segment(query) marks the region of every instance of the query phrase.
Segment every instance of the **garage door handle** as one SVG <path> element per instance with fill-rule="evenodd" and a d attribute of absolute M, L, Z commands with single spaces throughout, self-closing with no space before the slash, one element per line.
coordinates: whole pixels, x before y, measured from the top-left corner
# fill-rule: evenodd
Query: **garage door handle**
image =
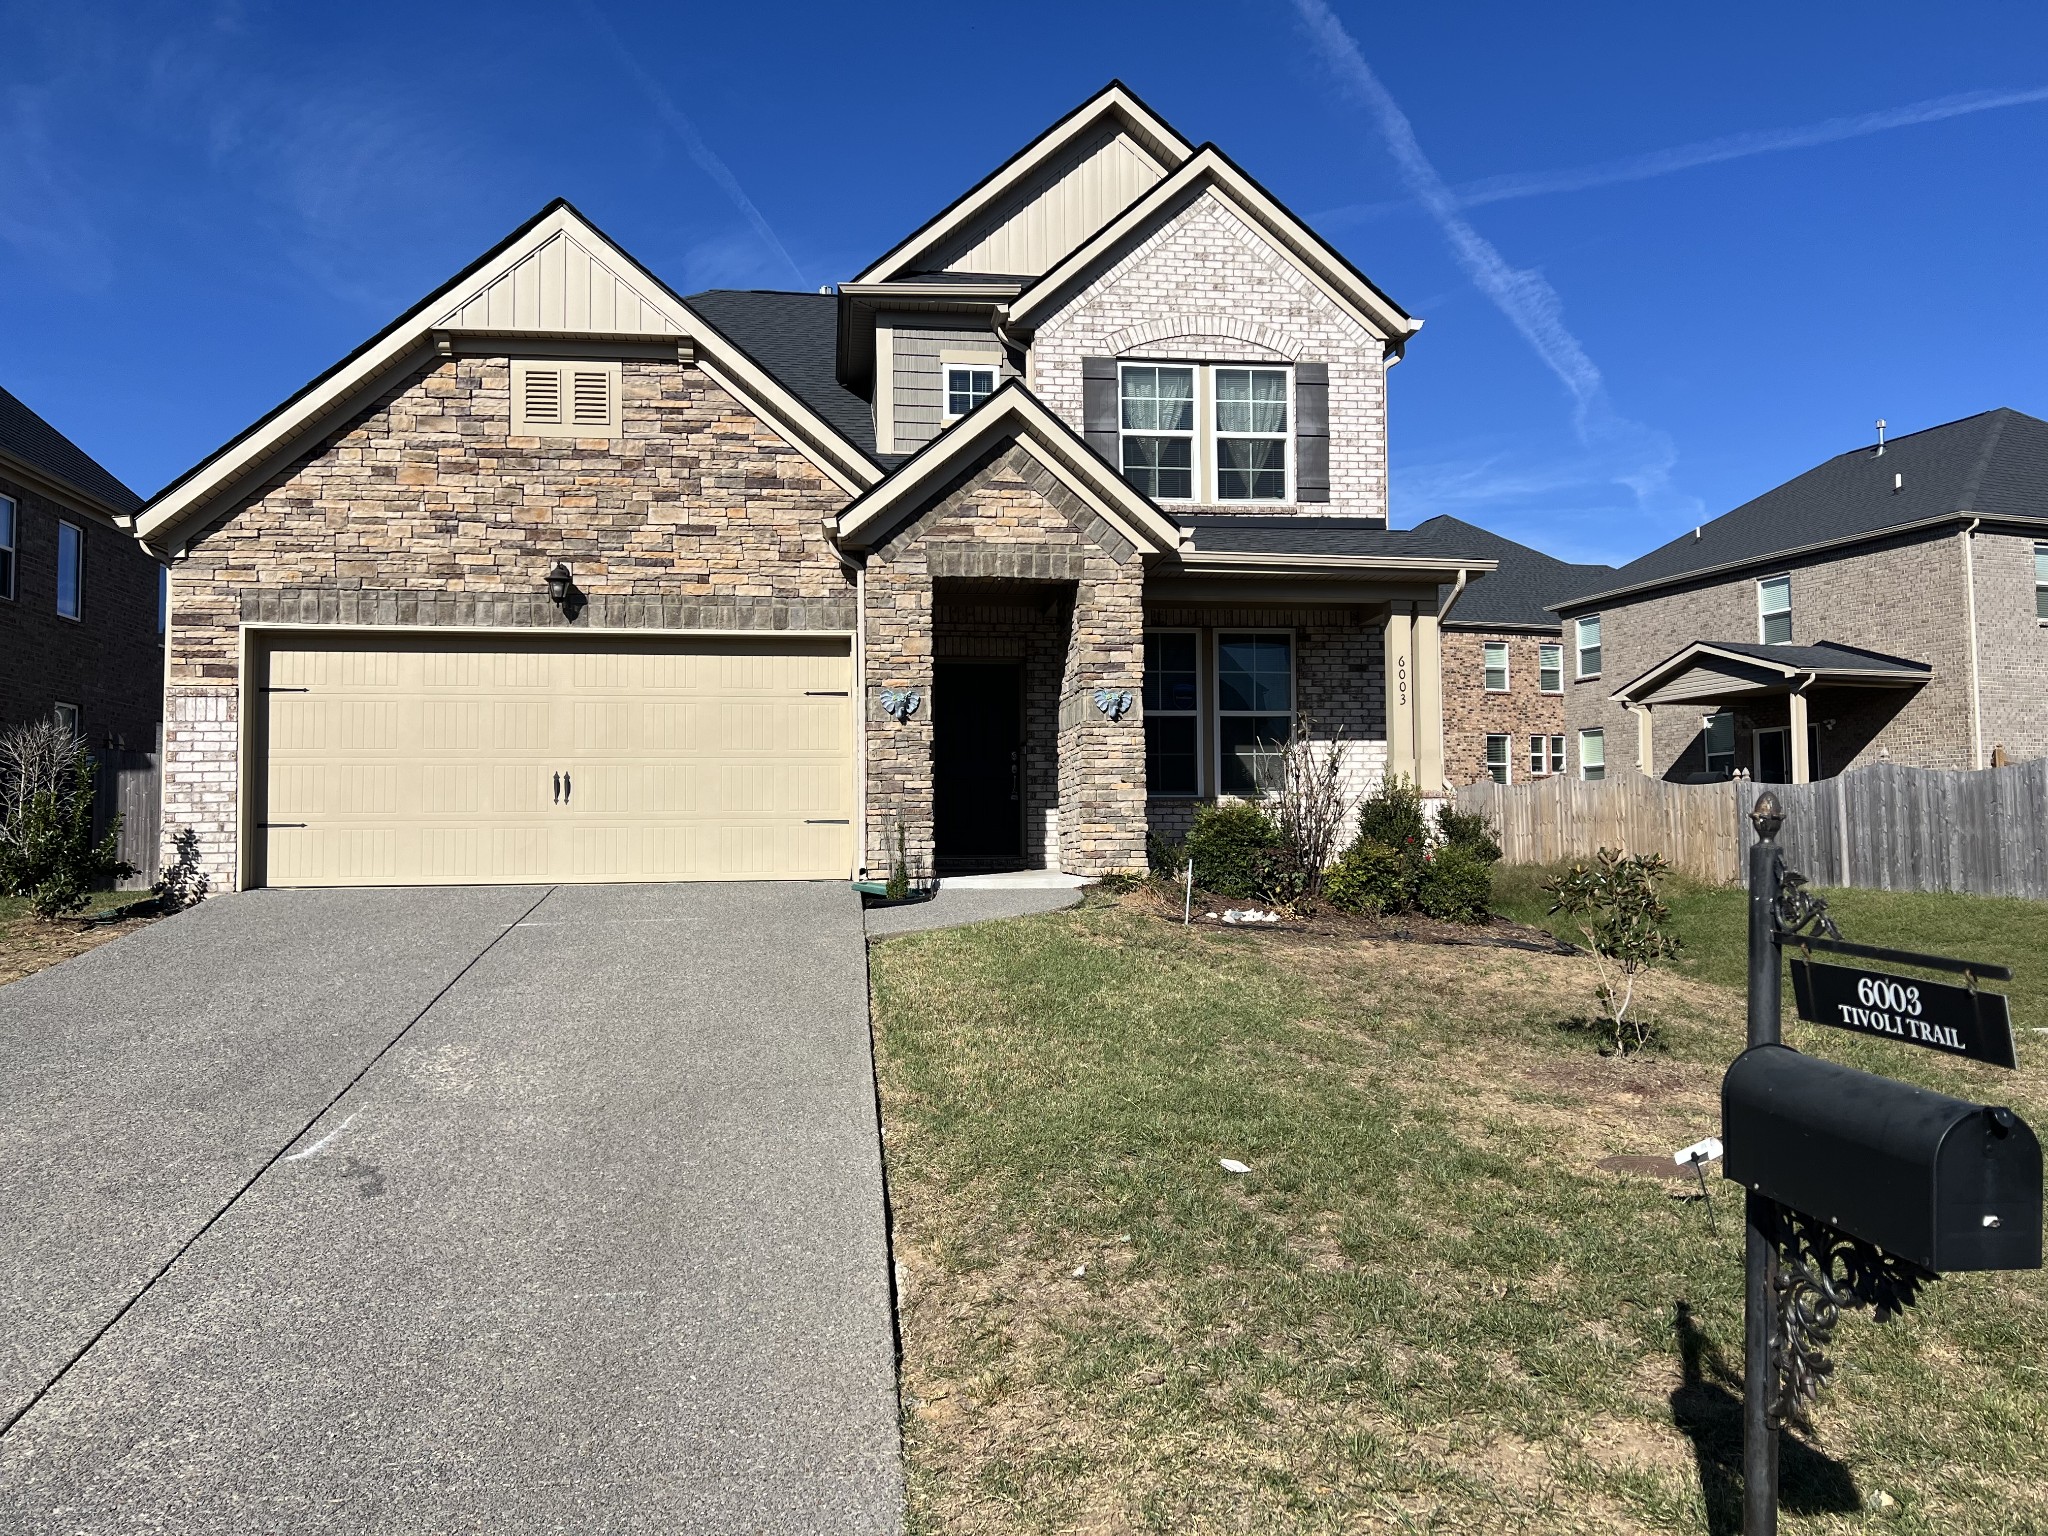
<path fill-rule="evenodd" d="M 561 800 L 562 782 L 562 775 L 557 771 L 553 776 L 553 802 L 559 804 Z"/>
<path fill-rule="evenodd" d="M 571 775 L 565 771 L 562 776 L 563 793 L 562 798 L 565 805 L 569 803 L 573 790 L 573 783 Z"/>

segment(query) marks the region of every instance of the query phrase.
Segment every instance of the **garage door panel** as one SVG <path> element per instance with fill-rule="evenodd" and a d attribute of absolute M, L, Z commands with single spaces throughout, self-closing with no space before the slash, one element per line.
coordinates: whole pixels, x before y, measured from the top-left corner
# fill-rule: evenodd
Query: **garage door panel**
<path fill-rule="evenodd" d="M 267 655 L 262 789 L 266 879 L 275 884 L 431 883 L 845 877 L 853 864 L 851 667 L 845 642 L 813 637 L 785 640 L 466 637 L 391 637 L 342 632 L 278 640 Z"/>

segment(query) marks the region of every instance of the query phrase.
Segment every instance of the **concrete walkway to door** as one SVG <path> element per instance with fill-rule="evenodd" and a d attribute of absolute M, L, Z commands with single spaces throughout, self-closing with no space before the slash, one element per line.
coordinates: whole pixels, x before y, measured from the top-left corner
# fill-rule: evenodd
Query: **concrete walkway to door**
<path fill-rule="evenodd" d="M 267 892 L 224 898 L 0 990 L 0 1425 L 0 1528 L 9 1532 L 508 1531 L 895 1533 L 901 1520 L 892 1326 L 858 900 L 842 886 L 784 884 Z"/>

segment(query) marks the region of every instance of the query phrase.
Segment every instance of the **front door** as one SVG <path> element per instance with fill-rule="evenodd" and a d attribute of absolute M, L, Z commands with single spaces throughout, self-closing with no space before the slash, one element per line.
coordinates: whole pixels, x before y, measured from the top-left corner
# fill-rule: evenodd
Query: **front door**
<path fill-rule="evenodd" d="M 1023 852 L 1021 668 L 1017 664 L 938 663 L 934 672 L 934 804 L 936 857 L 943 865 L 992 868 L 1017 863 Z"/>

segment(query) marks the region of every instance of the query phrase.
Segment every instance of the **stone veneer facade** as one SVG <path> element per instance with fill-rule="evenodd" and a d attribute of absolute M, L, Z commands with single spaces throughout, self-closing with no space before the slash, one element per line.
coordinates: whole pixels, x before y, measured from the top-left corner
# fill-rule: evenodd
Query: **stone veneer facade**
<path fill-rule="evenodd" d="M 216 890 L 234 889 L 238 879 L 243 625 L 274 623 L 852 631 L 855 607 L 851 583 L 824 534 L 824 521 L 847 497 L 775 431 L 695 369 L 673 361 L 624 361 L 622 431 L 618 438 L 538 438 L 511 435 L 510 365 L 505 357 L 455 357 L 402 382 L 348 426 L 197 537 L 172 573 L 164 789 L 165 836 L 193 827 Z M 588 604 L 570 624 L 543 593 L 545 574 L 557 560 L 568 563 Z"/>
<path fill-rule="evenodd" d="M 1544 736 L 1547 774 L 1549 736 L 1566 734 L 1564 693 L 1543 694 L 1540 679 L 1540 646 L 1560 644 L 1557 635 L 1468 629 L 1445 625 L 1441 637 L 1445 779 L 1452 788 L 1487 778 L 1486 737 L 1496 733 L 1510 736 L 1510 783 L 1520 783 L 1531 777 L 1529 737 Z M 1502 642 L 1509 647 L 1508 691 L 1488 692 L 1485 685 L 1485 645 Z"/>
<path fill-rule="evenodd" d="M 870 552 L 865 569 L 867 868 L 885 872 L 893 862 L 899 825 L 908 861 L 925 870 L 935 861 L 932 810 L 933 672 L 938 581 L 1014 584 L 1023 600 L 1052 598 L 1068 605 L 1055 728 L 1058 817 L 1044 857 L 1071 873 L 1096 874 L 1143 867 L 1145 827 L 1142 710 L 1142 565 L 1136 549 L 1020 447 L 1002 448 L 958 477 Z M 901 722 L 883 708 L 884 689 L 918 689 L 924 703 Z M 1096 689 L 1132 693 L 1131 712 L 1113 721 L 1093 704 Z"/>

